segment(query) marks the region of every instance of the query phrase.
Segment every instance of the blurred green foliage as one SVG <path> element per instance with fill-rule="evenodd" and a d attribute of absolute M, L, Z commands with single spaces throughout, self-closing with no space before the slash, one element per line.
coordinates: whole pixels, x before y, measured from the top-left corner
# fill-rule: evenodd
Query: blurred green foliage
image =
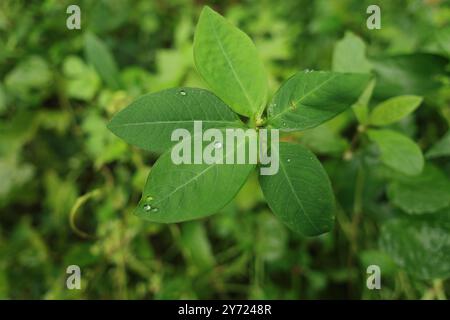
<path fill-rule="evenodd" d="M 381 8 L 382 26 L 381 30 L 368 30 L 366 8 L 374 1 L 358 0 L 212 1 L 207 3 L 249 34 L 255 42 L 269 72 L 271 96 L 282 80 L 303 69 L 331 70 L 334 45 L 349 31 L 360 36 L 367 45 L 367 53 L 378 76 L 373 103 L 395 95 L 412 94 L 425 96 L 425 101 L 415 113 L 391 127 L 418 142 L 423 151 L 442 141 L 428 167 L 439 180 L 439 197 L 435 196 L 436 180 L 421 177 L 408 179 L 380 164 L 376 147 L 363 141 L 352 149 L 357 122 L 350 110 L 322 126 L 285 138 L 303 143 L 319 155 L 331 179 L 337 199 L 337 224 L 331 233 L 315 238 L 306 238 L 290 232 L 271 214 L 262 198 L 255 175 L 250 179 L 233 202 L 219 213 L 209 218 L 188 223 L 165 225 L 146 222 L 132 215 L 147 175 L 157 156 L 129 146 L 108 131 L 106 125 L 111 116 L 141 94 L 178 86 L 205 87 L 193 67 L 192 36 L 197 19 L 204 2 L 183 0 L 77 1 L 81 9 L 82 30 L 68 30 L 66 9 L 73 1 L 46 0 L 42 1 L 2 0 L 0 8 L 0 298 L 63 299 L 90 298 L 94 299 L 263 298 L 295 299 L 326 298 L 381 299 L 408 298 L 444 298 L 450 287 L 445 278 L 450 276 L 450 211 L 447 188 L 450 172 L 448 139 L 443 138 L 450 124 L 450 80 L 449 75 L 450 3 L 443 0 L 377 1 Z M 72 264 L 80 265 L 82 272 L 82 290 L 66 290 L 66 267 Z M 372 264 L 380 265 L 382 274 L 382 290 L 366 289 L 366 267 Z M 404 210 L 413 205 L 411 197 L 423 207 L 440 209 L 430 215 L 407 216 Z M 87 41 L 100 41 L 93 54 L 84 48 Z M 109 64 L 110 74 L 99 72 L 98 64 Z M 100 61 L 95 62 L 95 52 L 102 52 Z"/>

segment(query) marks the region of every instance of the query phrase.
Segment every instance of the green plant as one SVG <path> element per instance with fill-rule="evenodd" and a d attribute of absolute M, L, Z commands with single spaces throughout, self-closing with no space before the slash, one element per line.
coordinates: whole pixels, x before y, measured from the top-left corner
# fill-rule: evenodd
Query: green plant
<path fill-rule="evenodd" d="M 388 93 L 389 98 L 370 107 L 370 101 L 376 85 L 375 78 L 368 85 L 353 109 L 359 125 L 351 147 L 344 156 L 349 160 L 356 154 L 358 161 L 358 181 L 363 181 L 356 186 L 355 210 L 354 215 L 358 217 L 361 213 L 364 178 L 376 171 L 368 166 L 371 150 L 376 149 L 376 154 L 380 164 L 378 168 L 387 185 L 386 195 L 390 202 L 399 212 L 383 224 L 379 241 L 380 247 L 402 268 L 415 277 L 421 279 L 447 278 L 450 273 L 450 267 L 447 262 L 450 245 L 450 240 L 448 236 L 450 195 L 450 181 L 442 171 L 434 165 L 425 162 L 425 158 L 419 146 L 399 130 L 398 122 L 403 121 L 424 102 L 422 97 L 408 94 L 397 96 Z M 364 42 L 351 32 L 347 32 L 342 40 L 337 43 L 333 56 L 333 69 L 341 71 L 366 72 L 377 71 L 377 81 L 386 83 L 384 75 L 404 69 L 405 64 L 409 68 L 412 58 L 424 57 L 401 56 L 387 60 L 388 67 L 382 66 L 380 72 L 380 62 L 369 60 L 366 55 Z M 398 73 L 399 79 L 390 86 L 378 86 L 378 95 L 382 97 L 395 86 L 405 84 L 405 88 L 399 91 L 416 92 L 424 89 L 422 85 L 420 89 L 409 80 L 409 76 L 405 77 L 401 74 L 409 72 L 404 70 Z M 426 153 L 428 158 L 440 157 L 449 154 L 445 136 Z M 436 295 L 443 294 L 438 281 L 435 285 Z M 431 84 L 435 77 L 431 77 Z M 350 56 L 357 57 L 351 60 Z M 427 59 L 436 59 L 431 56 Z M 377 148 L 372 148 L 374 143 Z"/>
<path fill-rule="evenodd" d="M 267 77 L 255 47 L 249 37 L 211 9 L 206 6 L 202 12 L 196 29 L 194 43 L 194 56 L 197 70 L 215 94 L 202 89 L 190 88 L 176 88 L 145 95 L 114 116 L 108 126 L 115 134 L 129 143 L 154 152 L 164 152 L 153 167 L 136 211 L 137 215 L 150 221 L 171 223 L 194 219 L 215 213 L 232 200 L 256 166 L 249 164 L 173 164 L 170 158 L 170 148 L 174 145 L 169 136 L 174 129 L 181 128 L 193 132 L 195 120 L 202 120 L 207 128 L 268 128 L 289 132 L 309 129 L 317 126 L 339 114 L 355 103 L 372 77 L 366 73 L 350 73 L 315 71 L 299 72 L 282 84 L 273 97 L 269 107 L 265 109 L 268 92 Z M 273 176 L 260 176 L 260 185 L 267 201 L 276 216 L 294 231 L 307 235 L 318 235 L 331 230 L 334 219 L 334 198 L 330 182 L 324 169 L 313 153 L 300 145 L 281 141 L 279 153 L 280 170 Z"/>
<path fill-rule="evenodd" d="M 252 37 L 267 73 L 269 100 L 280 83 L 298 70 L 310 69 L 373 74 L 372 89 L 366 89 L 354 105 L 331 120 L 311 129 L 281 133 L 281 140 L 300 144 L 316 154 L 332 183 L 335 202 L 335 226 L 332 231 L 317 237 L 306 237 L 290 230 L 269 210 L 259 186 L 258 175 L 254 171 L 235 198 L 214 216 L 181 223 L 151 223 L 131 214 L 139 201 L 146 178 L 160 154 L 137 148 L 112 134 L 105 126 L 114 114 L 145 93 L 180 87 L 207 88 L 195 68 L 192 52 L 194 30 L 202 5 L 200 1 L 96 0 L 76 0 L 82 10 L 82 30 L 65 29 L 65 9 L 72 1 L 1 0 L 0 8 L 0 299 L 385 299 L 448 299 L 450 295 L 450 73 L 450 12 L 444 1 L 382 1 L 382 29 L 373 31 L 366 28 L 366 8 L 372 2 L 356 0 L 331 1 L 327 0 L 241 1 L 214 1 L 214 8 Z M 424 153 L 424 170 L 418 175 L 404 174 L 383 162 L 379 146 L 367 136 L 372 129 L 394 131 L 414 141 Z M 424 97 L 420 107 L 400 120 L 385 126 L 368 124 L 371 112 L 382 102 L 406 94 Z M 74 263 L 82 268 L 82 290 L 65 290 L 66 267 Z M 366 287 L 367 269 L 372 264 L 381 268 L 381 290 L 371 290 Z M 407 156 L 397 153 L 406 164 Z"/>

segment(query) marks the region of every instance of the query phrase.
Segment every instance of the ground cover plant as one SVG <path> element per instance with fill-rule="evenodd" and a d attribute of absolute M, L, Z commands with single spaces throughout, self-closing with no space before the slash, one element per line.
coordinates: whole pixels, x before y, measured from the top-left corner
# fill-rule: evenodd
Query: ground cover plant
<path fill-rule="evenodd" d="M 82 13 L 81 30 L 68 30 L 66 25 L 68 1 L 38 1 L 0 1 L 0 298 L 67 299 L 90 298 L 101 299 L 238 298 L 287 299 L 335 298 L 356 299 L 447 299 L 450 291 L 450 90 L 449 61 L 450 9 L 446 1 L 380 1 L 381 29 L 367 29 L 367 7 L 375 3 L 357 0 L 329 1 L 324 0 L 248 1 L 77 1 Z M 158 119 L 186 121 L 186 129 L 192 128 L 192 120 L 225 119 L 225 127 L 280 129 L 280 152 L 286 173 L 260 176 L 260 165 L 223 165 L 220 182 L 235 172 L 233 190 L 220 190 L 227 185 L 208 178 L 185 198 L 163 197 L 182 176 L 171 171 L 175 165 L 165 160 L 172 147 L 166 126 L 146 126 L 144 137 L 117 124 Z M 66 289 L 67 266 L 79 265 L 82 277 L 81 290 Z M 381 289 L 370 290 L 366 284 L 372 264 L 380 267 Z M 298 196 L 306 214 L 292 220 L 298 210 Z M 327 80 L 324 86 L 308 96 L 305 92 Z M 140 108 L 156 111 L 151 115 L 137 112 Z M 293 188 L 287 188 L 287 176 L 293 178 Z M 306 218 L 317 219 L 318 231 Z M 232 63 L 227 63 L 223 53 L 228 53 Z M 305 166 L 315 168 L 306 176 Z M 179 102 L 189 106 L 181 111 Z"/>
<path fill-rule="evenodd" d="M 355 102 L 369 81 L 370 76 L 366 74 L 313 71 L 299 72 L 281 85 L 270 104 L 267 116 L 262 118 L 266 103 L 268 81 L 263 65 L 253 44 L 246 34 L 232 25 L 208 6 L 202 10 L 195 33 L 194 54 L 197 70 L 222 101 L 208 91 L 194 88 L 174 88 L 141 97 L 115 116 L 109 125 L 110 129 L 126 141 L 153 151 L 165 150 L 172 144 L 171 134 L 175 129 L 182 128 L 194 133 L 194 121 L 202 121 L 213 128 L 241 128 L 246 127 L 237 114 L 250 118 L 248 125 L 255 128 L 267 127 L 287 131 L 305 130 L 319 125 L 347 109 Z M 222 164 L 174 164 L 168 151 L 155 165 L 150 174 L 137 210 L 137 215 L 155 222 L 179 222 L 212 214 L 223 208 L 238 192 L 255 166 L 251 164 L 225 164 L 222 158 Z M 275 175 L 261 175 L 260 180 L 263 193 L 275 215 L 291 229 L 307 235 L 317 235 L 330 231 L 333 225 L 334 200 L 329 180 L 326 173 L 317 158 L 308 150 L 297 144 L 282 141 L 279 152 L 279 161 L 281 168 Z M 387 112 L 377 108 L 379 114 L 383 117 Z M 407 101 L 405 107 L 409 109 L 414 102 Z M 219 142 L 212 140 L 211 145 Z"/>

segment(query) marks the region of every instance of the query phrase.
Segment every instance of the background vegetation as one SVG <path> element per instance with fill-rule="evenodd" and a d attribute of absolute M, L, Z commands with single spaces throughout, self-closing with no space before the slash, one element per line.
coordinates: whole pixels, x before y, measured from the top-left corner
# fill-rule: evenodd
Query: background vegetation
<path fill-rule="evenodd" d="M 416 112 L 391 127 L 417 141 L 423 151 L 429 150 L 425 173 L 416 178 L 407 178 L 381 165 L 377 146 L 357 138 L 357 122 L 351 110 L 322 126 L 287 138 L 306 145 L 318 154 L 331 179 L 336 196 L 336 223 L 333 232 L 312 239 L 291 233 L 271 214 L 262 198 L 255 176 L 250 179 L 233 202 L 216 215 L 194 222 L 166 225 L 146 222 L 131 214 L 156 155 L 129 146 L 107 130 L 106 125 L 111 116 L 141 94 L 178 86 L 206 87 L 193 68 L 192 35 L 203 1 L 172 0 L 98 1 L 78 1 L 82 12 L 82 30 L 66 29 L 66 7 L 75 1 L 44 0 L 40 1 L 2 0 L 0 7 L 0 298 L 63 299 L 275 298 L 282 299 L 336 298 L 369 299 L 446 298 L 450 291 L 450 237 L 450 136 L 446 135 L 450 122 L 450 81 L 448 64 L 450 55 L 450 6 L 448 1 L 432 0 L 366 1 L 356 0 L 212 1 L 207 3 L 249 34 L 255 42 L 269 72 L 272 91 L 285 79 L 302 69 L 331 70 L 334 45 L 350 30 L 367 43 L 367 55 L 376 68 L 378 86 L 370 105 L 389 97 L 404 94 L 422 95 L 426 99 Z M 78 264 L 82 271 L 82 290 L 66 290 L 66 266 Z M 366 267 L 372 264 L 380 265 L 382 274 L 382 290 L 366 289 Z M 366 9 L 369 4 L 381 5 L 382 30 L 368 30 Z M 84 46 L 95 34 L 105 46 L 90 53 Z M 97 63 L 110 64 L 108 75 L 98 71 Z M 112 60 L 105 55 L 95 56 L 105 48 L 111 53 Z"/>

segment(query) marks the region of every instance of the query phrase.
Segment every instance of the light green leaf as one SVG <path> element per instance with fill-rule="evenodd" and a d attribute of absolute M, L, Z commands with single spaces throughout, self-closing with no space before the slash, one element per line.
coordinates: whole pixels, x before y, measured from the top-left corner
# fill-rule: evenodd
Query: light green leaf
<path fill-rule="evenodd" d="M 191 264 L 196 266 L 200 270 L 207 270 L 214 266 L 215 261 L 210 242 L 207 235 L 204 225 L 201 221 L 193 221 L 182 224 L 181 232 L 181 241 L 180 245 L 183 249 L 184 254 Z"/>
<path fill-rule="evenodd" d="M 406 95 L 403 96 L 399 96 L 388 99 L 376 106 L 372 111 L 370 117 L 370 123 L 377 126 L 383 126 L 391 124 L 400 120 L 406 116 L 414 111 L 422 102 L 423 98 L 418 96 Z"/>
<path fill-rule="evenodd" d="M 362 267 L 366 268 L 371 265 L 378 265 L 382 271 L 383 275 L 393 275 L 397 269 L 396 265 L 392 258 L 384 252 L 379 250 L 369 249 L 370 250 L 365 250 L 359 253 L 360 261 L 361 261 Z"/>
<path fill-rule="evenodd" d="M 104 44 L 102 40 L 92 33 L 87 33 L 84 40 L 85 52 L 87 61 L 93 66 L 103 81 L 107 85 L 112 89 L 117 90 L 121 88 L 121 84 L 119 71 L 117 65 L 111 52 L 108 47 Z"/>
<path fill-rule="evenodd" d="M 279 152 L 279 171 L 274 175 L 261 175 L 260 178 L 261 187 L 269 206 L 277 217 L 290 228 L 294 231 L 310 236 L 318 235 L 323 233 L 328 232 L 332 229 L 334 221 L 334 197 L 329 179 L 321 164 L 314 154 L 300 145 L 281 142 Z"/>
<path fill-rule="evenodd" d="M 202 125 L 204 130 L 212 128 L 239 127 L 243 126 L 237 115 L 230 110 L 221 100 L 211 93 L 203 89 L 187 88 L 175 88 L 145 95 L 135 101 L 129 106 L 116 114 L 107 127 L 115 134 L 129 143 L 145 149 L 157 152 L 162 152 L 177 142 L 171 142 L 171 133 L 178 128 L 183 128 L 192 133 L 195 120 L 202 120 Z"/>
<path fill-rule="evenodd" d="M 74 98 L 82 100 L 89 101 L 93 98 L 99 88 L 100 84 L 100 80 L 96 72 L 90 67 L 85 64 L 79 57 L 75 56 L 69 56 L 64 60 L 63 65 L 63 72 L 66 78 L 67 83 L 66 88 L 68 97 Z"/>
<path fill-rule="evenodd" d="M 314 152 L 320 154 L 332 154 L 337 155 L 341 154 L 348 148 L 349 144 L 347 140 L 339 135 L 339 133 L 335 131 L 326 123 L 319 126 L 309 130 L 304 131 L 301 137 L 301 141 L 306 147 L 310 149 Z"/>
<path fill-rule="evenodd" d="M 443 137 L 430 148 L 426 154 L 426 157 L 431 159 L 432 158 L 442 157 L 446 156 L 450 156 L 450 131 L 448 131 Z"/>
<path fill-rule="evenodd" d="M 104 164 L 121 158 L 128 152 L 128 146 L 124 141 L 117 139 L 112 135 L 110 133 L 106 127 L 106 120 L 102 117 L 98 115 L 94 110 L 86 114 L 81 125 L 81 128 L 85 136 L 84 140 L 86 152 L 94 159 L 95 167 L 99 168 Z"/>
<path fill-rule="evenodd" d="M 269 124 L 282 130 L 303 130 L 317 126 L 347 109 L 356 101 L 367 85 L 371 75 L 327 72 L 322 71 L 318 72 L 300 72 L 289 79 L 283 84 L 275 95 L 268 109 Z"/>
<path fill-rule="evenodd" d="M 178 222 L 196 219 L 216 213 L 232 200 L 245 182 L 256 165 L 248 164 L 183 164 L 175 165 L 171 158 L 171 151 L 162 155 L 153 166 L 145 186 L 142 197 L 135 212 L 138 216 L 150 221 L 168 223 Z M 224 158 L 232 151 L 227 149 L 223 154 Z"/>
<path fill-rule="evenodd" d="M 217 95 L 237 113 L 247 116 L 260 115 L 264 108 L 267 92 L 267 76 L 254 44 L 246 34 L 231 24 L 209 7 L 205 7 L 202 12 L 195 32 L 194 45 L 194 59 L 198 71 L 213 91 Z"/>
<path fill-rule="evenodd" d="M 44 98 L 49 94 L 53 80 L 53 76 L 49 64 L 41 57 L 36 55 L 32 55 L 20 61 L 4 78 L 5 86 L 8 92 L 15 96 L 20 100 L 33 104 Z"/>
<path fill-rule="evenodd" d="M 441 52 L 448 57 L 450 57 L 450 26 L 446 26 L 448 27 L 438 29 L 435 34 L 436 42 Z"/>
<path fill-rule="evenodd" d="M 356 103 L 352 106 L 353 111 L 357 119 L 360 124 L 367 125 L 369 121 L 369 103 L 376 83 L 375 79 L 372 79 L 364 90 L 363 92 Z"/>
<path fill-rule="evenodd" d="M 387 194 L 389 199 L 392 203 L 406 212 L 412 214 L 420 214 L 431 213 L 444 208 L 450 205 L 450 180 L 436 167 L 429 165 L 428 164 L 420 175 L 412 177 L 404 177 L 403 179 L 394 181 L 389 185 Z"/>
<path fill-rule="evenodd" d="M 421 173 L 424 165 L 424 160 L 422 152 L 415 142 L 403 134 L 390 130 L 385 129 L 381 130 L 373 129 L 368 131 L 369 138 L 378 145 L 381 153 L 381 161 L 389 167 L 407 175 L 416 175 Z"/>
<path fill-rule="evenodd" d="M 257 231 L 256 251 L 259 256 L 266 261 L 271 262 L 282 258 L 286 251 L 288 240 L 287 228 L 270 212 L 263 211 L 257 218 Z"/>
<path fill-rule="evenodd" d="M 369 61 L 366 57 L 366 48 L 365 44 L 362 39 L 351 32 L 347 31 L 342 39 L 338 41 L 334 49 L 333 54 L 333 71 L 340 72 L 365 73 L 369 73 L 371 70 L 371 65 Z"/>
<path fill-rule="evenodd" d="M 8 197 L 9 193 L 28 183 L 33 176 L 35 172 L 35 168 L 31 165 L 27 163 L 21 164 L 18 160 L 16 156 L 4 157 L 3 155 L 0 160 L 0 178 L 2 182 L 0 185 L 0 204 L 3 204 L 3 201 L 8 200 L 7 195 Z"/>
<path fill-rule="evenodd" d="M 423 279 L 446 278 L 450 276 L 450 231 L 436 221 L 418 221 L 403 218 L 389 221 L 383 226 L 381 233 L 381 246 L 392 258 L 399 266 L 414 276 Z"/>

